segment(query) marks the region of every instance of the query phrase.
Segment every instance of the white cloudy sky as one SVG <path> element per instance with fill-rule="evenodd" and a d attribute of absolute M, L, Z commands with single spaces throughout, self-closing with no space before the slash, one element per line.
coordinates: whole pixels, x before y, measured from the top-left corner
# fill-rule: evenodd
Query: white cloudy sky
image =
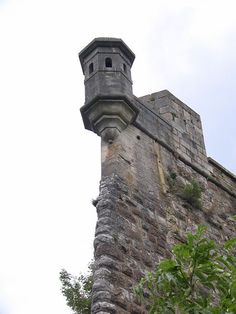
<path fill-rule="evenodd" d="M 60 292 L 59 272 L 62 267 L 75 274 L 85 269 L 92 256 L 92 246 L 96 217 L 95 210 L 90 201 L 97 196 L 100 173 L 100 142 L 98 136 L 84 130 L 79 111 L 84 99 L 83 74 L 76 54 L 95 37 L 121 37 L 137 55 L 133 68 L 134 94 L 140 96 L 164 89 L 169 90 L 188 105 L 201 114 L 208 154 L 230 170 L 236 172 L 236 143 L 235 139 L 236 99 L 235 87 L 236 73 L 236 36 L 235 1 L 200 0 L 144 1 L 121 0 L 117 1 L 41 0 L 0 0 L 0 199 L 0 314 L 31 314 L 52 313 L 63 314 L 70 313 Z"/>

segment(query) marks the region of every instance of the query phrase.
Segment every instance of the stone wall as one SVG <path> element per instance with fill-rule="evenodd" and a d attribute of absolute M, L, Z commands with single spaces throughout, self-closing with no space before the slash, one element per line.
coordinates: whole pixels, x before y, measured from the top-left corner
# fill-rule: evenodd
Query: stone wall
<path fill-rule="evenodd" d="M 95 252 L 95 269 L 93 290 L 92 313 L 104 313 L 130 314 L 146 313 L 145 309 L 134 297 L 132 293 L 133 288 L 144 274 L 153 269 L 160 259 L 170 255 L 170 249 L 174 242 L 184 241 L 185 231 L 194 230 L 197 224 L 205 224 L 208 228 L 209 237 L 221 241 L 233 235 L 235 231 L 230 218 L 236 211 L 236 177 L 229 172 L 211 158 L 207 158 L 201 124 L 200 116 L 169 92 L 163 91 L 139 98 L 134 98 L 134 102 L 139 111 L 137 118 L 112 142 L 108 143 L 103 140 L 101 144 L 102 166 L 102 176 L 100 186 L 100 193 L 96 204 L 98 219 L 94 244 Z M 202 206 L 196 208 L 184 200 L 181 196 L 181 192 L 186 184 L 193 180 L 202 187 Z"/>

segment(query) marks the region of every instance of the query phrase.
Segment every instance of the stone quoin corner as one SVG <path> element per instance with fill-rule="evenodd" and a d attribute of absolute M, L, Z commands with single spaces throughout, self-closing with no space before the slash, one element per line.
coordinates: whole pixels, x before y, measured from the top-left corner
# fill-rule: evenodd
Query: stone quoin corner
<path fill-rule="evenodd" d="M 192 229 L 199 224 L 205 224 L 208 228 L 209 237 L 218 241 L 226 239 L 234 234 L 234 227 L 229 218 L 236 213 L 236 177 L 206 154 L 201 120 L 199 115 L 167 90 L 160 91 L 138 98 L 133 95 L 131 69 L 135 56 L 131 49 L 119 38 L 96 38 L 81 51 L 79 56 L 85 80 L 85 104 L 80 108 L 85 128 L 101 136 L 101 166 L 102 170 L 99 195 L 96 204 L 98 218 L 94 240 L 95 260 L 95 267 L 92 297 L 92 313 L 143 314 L 148 312 L 133 295 L 133 288 L 145 273 L 154 269 L 160 259 L 169 255 L 171 246 L 175 243 L 183 240 L 185 232 Z M 181 191 L 186 184 L 191 184 L 192 180 L 198 184 L 202 191 L 201 206 L 195 206 L 181 197 Z"/>

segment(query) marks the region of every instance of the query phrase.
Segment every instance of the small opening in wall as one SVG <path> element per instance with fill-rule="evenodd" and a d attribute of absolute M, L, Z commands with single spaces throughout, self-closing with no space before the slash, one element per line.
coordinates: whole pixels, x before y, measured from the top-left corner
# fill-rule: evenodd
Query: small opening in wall
<path fill-rule="evenodd" d="M 123 70 L 126 74 L 127 70 L 126 64 L 123 64 Z"/>
<path fill-rule="evenodd" d="M 89 74 L 93 73 L 94 69 L 94 67 L 93 63 L 90 63 L 89 68 Z"/>
<path fill-rule="evenodd" d="M 140 136 L 139 135 L 136 137 L 139 141 L 140 140 Z"/>
<path fill-rule="evenodd" d="M 106 67 L 111 68 L 112 66 L 112 59 L 110 58 L 106 58 L 105 61 L 105 65 Z"/>

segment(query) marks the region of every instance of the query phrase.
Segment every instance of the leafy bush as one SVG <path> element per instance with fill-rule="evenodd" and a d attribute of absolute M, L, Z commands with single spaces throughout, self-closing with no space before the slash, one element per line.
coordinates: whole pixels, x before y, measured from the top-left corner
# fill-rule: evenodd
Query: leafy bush
<path fill-rule="evenodd" d="M 81 275 L 78 277 L 73 276 L 64 269 L 61 270 L 60 275 L 60 280 L 62 284 L 62 294 L 66 297 L 67 305 L 72 309 L 74 314 L 91 314 L 91 298 L 93 278 L 93 262 L 89 266 L 89 273 L 86 275 Z"/>
<path fill-rule="evenodd" d="M 199 184 L 194 180 L 193 179 L 190 183 L 185 185 L 181 194 L 180 195 L 182 198 L 192 206 L 195 208 L 199 209 L 202 207 L 201 198 L 202 190 Z"/>
<path fill-rule="evenodd" d="M 173 257 L 162 261 L 158 264 L 155 272 L 151 272 L 144 278 L 142 278 L 139 284 L 135 289 L 135 294 L 139 296 L 143 302 L 147 304 L 150 314 L 201 314 L 217 314 L 236 313 L 236 238 L 226 241 L 223 246 L 220 246 L 214 241 L 204 237 L 205 227 L 200 226 L 196 233 L 187 235 L 186 243 L 175 245 L 172 251 Z"/>

